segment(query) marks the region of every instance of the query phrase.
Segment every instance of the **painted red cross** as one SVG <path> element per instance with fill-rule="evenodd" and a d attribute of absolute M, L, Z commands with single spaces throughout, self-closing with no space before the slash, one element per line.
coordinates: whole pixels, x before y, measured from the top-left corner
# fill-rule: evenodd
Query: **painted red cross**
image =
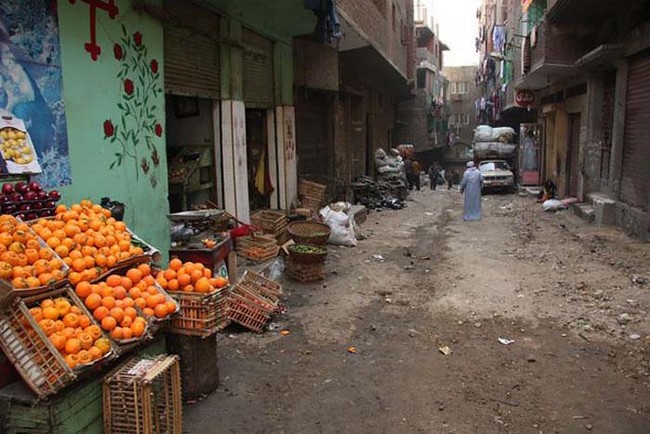
<path fill-rule="evenodd" d="M 110 19 L 115 19 L 118 13 L 118 9 L 115 4 L 115 0 L 109 0 L 105 1 L 101 0 L 80 0 L 89 5 L 90 15 L 90 42 L 85 43 L 84 47 L 87 52 L 89 52 L 92 60 L 96 61 L 101 52 L 101 48 L 97 43 L 96 30 L 97 8 L 106 12 Z M 76 0 L 69 0 L 71 4 L 76 4 Z"/>

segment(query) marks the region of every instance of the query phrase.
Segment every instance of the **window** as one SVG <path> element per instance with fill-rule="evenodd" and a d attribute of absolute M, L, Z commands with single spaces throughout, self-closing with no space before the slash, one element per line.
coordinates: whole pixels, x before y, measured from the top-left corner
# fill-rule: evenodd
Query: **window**
<path fill-rule="evenodd" d="M 452 82 L 450 85 L 450 94 L 456 94 L 457 92 L 457 87 L 455 82 Z"/>
<path fill-rule="evenodd" d="M 457 83 L 457 93 L 460 94 L 467 94 L 469 91 L 469 83 L 465 82 L 461 82 Z"/>
<path fill-rule="evenodd" d="M 455 125 L 469 125 L 469 115 L 467 114 L 460 114 L 456 113 L 458 114 L 452 114 L 450 117 L 450 124 Z"/>

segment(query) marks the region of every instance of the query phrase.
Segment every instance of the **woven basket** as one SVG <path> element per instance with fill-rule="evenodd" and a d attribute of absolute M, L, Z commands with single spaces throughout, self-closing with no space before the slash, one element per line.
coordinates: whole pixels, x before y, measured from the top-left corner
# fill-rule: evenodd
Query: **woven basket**
<path fill-rule="evenodd" d="M 326 259 L 328 253 L 326 248 L 318 246 L 313 246 L 318 248 L 323 251 L 316 253 L 309 253 L 301 252 L 294 250 L 301 244 L 296 244 L 288 247 L 289 252 L 291 260 L 299 263 L 307 264 L 324 263 Z"/>
<path fill-rule="evenodd" d="M 322 263 L 305 264 L 289 260 L 286 265 L 285 272 L 291 279 L 303 283 L 307 283 L 322 280 L 324 279 L 324 264 Z"/>
<path fill-rule="evenodd" d="M 287 230 L 290 236 L 296 243 L 303 244 L 322 245 L 326 244 L 331 232 L 330 228 L 325 224 L 319 222 L 309 221 L 298 221 L 296 222 L 290 223 Z"/>

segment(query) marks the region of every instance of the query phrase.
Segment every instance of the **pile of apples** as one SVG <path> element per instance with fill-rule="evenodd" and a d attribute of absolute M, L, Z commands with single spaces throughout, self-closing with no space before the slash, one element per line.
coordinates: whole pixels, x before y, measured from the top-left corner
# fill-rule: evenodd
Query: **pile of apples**
<path fill-rule="evenodd" d="M 11 214 L 23 220 L 33 220 L 40 217 L 44 217 L 54 215 L 57 204 L 61 197 L 60 192 L 56 190 L 45 191 L 38 182 L 33 181 L 28 183 L 23 182 L 11 183 L 3 183 L 0 192 L 0 211 L 4 214 Z"/>

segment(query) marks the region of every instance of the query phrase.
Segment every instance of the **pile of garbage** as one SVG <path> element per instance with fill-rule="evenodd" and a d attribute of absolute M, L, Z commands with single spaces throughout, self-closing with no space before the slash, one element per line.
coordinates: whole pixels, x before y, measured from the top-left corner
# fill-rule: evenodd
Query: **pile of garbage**
<path fill-rule="evenodd" d="M 486 125 L 479 125 L 474 132 L 473 154 L 475 158 L 485 159 L 486 158 L 509 158 L 514 155 L 517 146 L 514 142 L 516 133 L 513 128 L 507 127 L 493 128 Z"/>
<path fill-rule="evenodd" d="M 357 202 L 364 205 L 369 209 L 389 208 L 392 209 L 401 209 L 405 207 L 404 201 L 408 195 L 408 188 L 403 160 L 398 150 L 392 148 L 390 156 L 381 148 L 375 152 L 375 165 L 377 173 L 376 178 L 366 176 L 362 176 L 356 179 L 352 186 Z"/>

